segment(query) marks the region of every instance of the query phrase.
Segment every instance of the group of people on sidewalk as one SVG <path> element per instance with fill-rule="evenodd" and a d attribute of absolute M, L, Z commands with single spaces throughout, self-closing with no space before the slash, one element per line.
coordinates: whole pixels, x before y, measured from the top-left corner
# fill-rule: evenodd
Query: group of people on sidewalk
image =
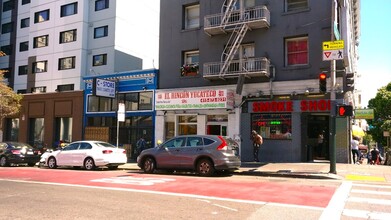
<path fill-rule="evenodd" d="M 356 136 L 352 136 L 351 145 L 352 157 L 354 165 L 355 164 L 362 164 L 364 157 L 359 148 L 360 140 L 360 138 Z M 374 147 L 371 151 L 367 153 L 368 164 L 375 165 L 380 165 L 383 159 L 377 147 Z"/>

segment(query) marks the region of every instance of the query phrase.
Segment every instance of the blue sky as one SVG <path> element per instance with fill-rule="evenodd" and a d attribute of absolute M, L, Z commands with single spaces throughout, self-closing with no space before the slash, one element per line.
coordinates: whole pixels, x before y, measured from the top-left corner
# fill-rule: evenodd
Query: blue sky
<path fill-rule="evenodd" d="M 391 20 L 391 0 L 361 0 L 361 31 L 359 48 L 358 73 L 361 77 L 358 80 L 356 88 L 362 91 L 362 106 L 366 107 L 369 100 L 375 97 L 378 89 L 381 87 L 386 85 L 391 82 L 391 28 L 390 24 Z"/>

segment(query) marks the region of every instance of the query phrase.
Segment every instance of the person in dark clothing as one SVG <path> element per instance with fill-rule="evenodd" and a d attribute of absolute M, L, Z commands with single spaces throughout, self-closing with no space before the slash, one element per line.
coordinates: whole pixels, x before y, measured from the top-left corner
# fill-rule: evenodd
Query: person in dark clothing
<path fill-rule="evenodd" d="M 251 139 L 253 143 L 253 149 L 254 161 L 259 162 L 258 153 L 259 155 L 259 149 L 260 147 L 263 143 L 263 139 L 261 135 L 259 134 L 254 130 L 253 130 L 251 135 Z"/>

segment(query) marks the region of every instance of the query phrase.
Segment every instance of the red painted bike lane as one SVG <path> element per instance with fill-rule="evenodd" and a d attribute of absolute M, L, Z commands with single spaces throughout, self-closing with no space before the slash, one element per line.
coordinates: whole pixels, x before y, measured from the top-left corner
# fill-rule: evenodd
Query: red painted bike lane
<path fill-rule="evenodd" d="M 264 182 L 255 180 L 234 180 L 223 177 L 219 178 L 205 178 L 190 176 L 164 175 L 150 175 L 137 173 L 96 171 L 72 170 L 57 169 L 57 170 L 11 167 L 9 168 L 0 168 L 0 179 L 41 182 L 50 183 L 100 187 L 105 187 L 125 189 L 143 190 L 159 192 L 184 194 L 204 196 L 228 199 L 243 200 L 270 203 L 279 203 L 292 205 L 309 206 L 323 208 L 327 206 L 337 187 L 325 186 L 316 186 L 287 183 Z"/>

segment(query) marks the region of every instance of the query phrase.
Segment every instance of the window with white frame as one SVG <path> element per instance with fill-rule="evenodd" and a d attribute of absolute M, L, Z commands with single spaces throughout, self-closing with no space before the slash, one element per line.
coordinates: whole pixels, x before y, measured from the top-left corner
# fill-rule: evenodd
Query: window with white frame
<path fill-rule="evenodd" d="M 285 50 L 286 58 L 285 65 L 288 66 L 302 65 L 306 65 L 309 63 L 308 58 L 308 39 L 307 35 L 302 37 L 290 38 L 286 38 L 285 41 Z"/>
<path fill-rule="evenodd" d="M 48 46 L 49 36 L 50 35 L 45 35 L 43 36 L 34 37 L 33 40 L 33 48 L 37 48 L 44 47 Z"/>
<path fill-rule="evenodd" d="M 73 2 L 75 3 L 71 3 L 66 5 L 61 6 L 61 13 L 60 17 L 64 17 L 72 15 L 77 14 L 77 10 L 78 4 L 77 2 Z"/>
<path fill-rule="evenodd" d="M 198 50 L 196 51 L 190 51 L 184 52 L 184 58 L 183 56 L 184 63 L 182 67 L 181 68 L 181 76 L 193 76 L 198 74 L 199 70 L 199 52 Z"/>
<path fill-rule="evenodd" d="M 50 17 L 50 10 L 48 9 L 46 10 L 40 11 L 35 13 L 34 19 L 34 23 L 38 23 L 46 21 L 48 21 Z"/>
<path fill-rule="evenodd" d="M 180 115 L 178 116 L 177 117 L 177 121 L 178 135 L 186 135 L 197 134 L 197 115 Z"/>
<path fill-rule="evenodd" d="M 198 5 L 191 5 L 193 6 L 189 6 L 185 7 L 185 29 L 198 28 L 200 25 L 200 6 Z"/>
<path fill-rule="evenodd" d="M 308 0 L 285 0 L 285 11 L 287 12 L 294 11 L 303 10 L 308 8 Z"/>
<path fill-rule="evenodd" d="M 76 57 L 74 56 L 72 57 L 60 58 L 59 60 L 59 64 L 57 65 L 59 65 L 58 69 L 61 70 L 74 69 L 75 67 L 75 61 Z"/>
<path fill-rule="evenodd" d="M 64 32 L 60 32 L 60 44 L 63 43 L 73 42 L 76 41 L 77 34 L 77 30 L 75 29 L 71 30 L 65 31 Z"/>
<path fill-rule="evenodd" d="M 47 61 L 37 61 L 39 62 L 34 62 L 32 66 L 33 66 L 33 71 L 31 72 L 35 73 L 38 73 L 47 72 Z"/>
<path fill-rule="evenodd" d="M 94 55 L 93 58 L 93 66 L 97 66 L 106 65 L 107 63 L 107 54 L 102 54 L 98 55 Z"/>

